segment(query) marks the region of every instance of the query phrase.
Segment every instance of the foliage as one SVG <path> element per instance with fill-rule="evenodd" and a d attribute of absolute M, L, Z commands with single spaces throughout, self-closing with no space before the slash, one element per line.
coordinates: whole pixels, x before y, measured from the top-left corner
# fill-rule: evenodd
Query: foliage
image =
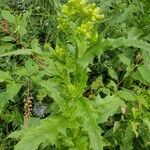
<path fill-rule="evenodd" d="M 54 149 L 87 150 L 119 149 L 124 150 L 129 149 L 144 150 L 149 149 L 150 145 L 150 116 L 149 111 L 150 105 L 149 101 L 150 95 L 150 70 L 149 61 L 150 57 L 149 30 L 149 2 L 145 0 L 140 1 L 116 0 L 118 1 L 102 0 L 70 0 L 66 1 L 52 0 L 41 1 L 37 0 L 34 2 L 28 0 L 6 1 L 1 0 L 0 5 L 0 100 L 0 150 L 10 149 L 21 150 L 27 149 L 34 150 Z"/>

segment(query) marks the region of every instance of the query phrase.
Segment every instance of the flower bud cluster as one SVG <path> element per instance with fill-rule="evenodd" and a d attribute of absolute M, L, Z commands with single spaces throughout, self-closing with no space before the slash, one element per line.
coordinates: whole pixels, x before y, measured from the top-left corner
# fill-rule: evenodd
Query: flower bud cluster
<path fill-rule="evenodd" d="M 86 37 L 90 39 L 91 38 L 93 25 L 90 21 L 83 23 L 77 28 L 77 32 L 78 34 L 82 34 L 86 36 Z"/>
<path fill-rule="evenodd" d="M 58 20 L 58 28 L 64 30 L 64 29 L 75 28 L 73 29 L 77 35 L 82 35 L 89 39 L 90 39 L 92 35 L 93 29 L 96 23 L 100 20 L 104 18 L 104 15 L 100 14 L 101 12 L 100 8 L 98 7 L 93 3 L 87 3 L 87 0 L 68 0 L 68 3 L 67 3 L 61 7 L 61 12 L 57 20 Z M 73 25 L 74 24 L 76 25 Z"/>
<path fill-rule="evenodd" d="M 55 55 L 60 58 L 64 56 L 65 54 L 65 52 L 63 48 L 57 45 L 55 51 Z"/>
<path fill-rule="evenodd" d="M 104 15 L 99 13 L 101 12 L 101 11 L 99 7 L 95 7 L 97 6 L 93 3 L 94 4 L 88 4 L 85 8 L 84 6 L 83 11 L 90 19 L 90 20 L 94 22 L 100 20 L 104 18 Z"/>

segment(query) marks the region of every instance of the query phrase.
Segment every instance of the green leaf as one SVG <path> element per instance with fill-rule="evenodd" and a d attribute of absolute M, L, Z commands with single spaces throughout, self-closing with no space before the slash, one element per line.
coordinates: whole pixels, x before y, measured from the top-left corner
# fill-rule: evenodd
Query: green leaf
<path fill-rule="evenodd" d="M 136 136 L 137 138 L 139 134 L 137 130 L 138 130 L 138 126 L 141 124 L 139 122 L 131 121 L 130 120 L 132 128 L 132 129 Z"/>
<path fill-rule="evenodd" d="M 86 86 L 87 78 L 88 78 L 87 73 L 87 69 L 81 68 L 83 67 L 78 66 L 78 69 L 80 69 L 79 74 L 77 74 L 77 79 L 79 80 L 75 83 L 78 85 L 76 85 L 78 90 L 78 92 L 77 90 L 78 95 L 82 95 L 82 93 L 83 93 Z"/>
<path fill-rule="evenodd" d="M 135 97 L 129 90 L 125 89 L 123 90 L 117 91 L 116 94 L 117 95 L 121 98 L 122 98 L 128 101 L 135 101 Z"/>
<path fill-rule="evenodd" d="M 33 150 L 37 150 L 40 144 L 42 144 L 44 148 L 45 147 L 48 145 L 52 145 L 57 144 L 57 141 L 59 137 L 59 135 L 64 134 L 65 134 L 67 128 L 69 124 L 67 123 L 65 118 L 57 117 L 49 117 L 43 120 L 37 125 L 32 126 L 27 128 L 23 128 L 21 131 L 17 131 L 9 135 L 9 138 L 21 138 L 21 139 L 17 145 L 15 145 L 14 150 L 26 150 L 28 149 Z"/>
<path fill-rule="evenodd" d="M 0 58 L 2 53 L 2 56 L 4 52 L 5 54 L 5 51 L 10 51 L 14 46 L 14 44 L 8 43 L 3 43 L 1 47 L 0 45 Z"/>
<path fill-rule="evenodd" d="M 32 54 L 32 53 L 31 49 L 20 49 L 15 51 L 14 51 L 2 54 L 0 54 L 0 57 L 3 57 L 15 55 L 15 56 L 20 55 L 28 55 Z"/>
<path fill-rule="evenodd" d="M 131 60 L 123 54 L 122 54 L 118 55 L 118 56 L 121 62 L 125 65 L 130 66 L 131 62 Z"/>
<path fill-rule="evenodd" d="M 123 136 L 122 143 L 121 150 L 133 150 L 132 142 L 132 138 L 133 134 L 132 127 L 130 123 L 128 123 L 128 125 L 125 131 L 124 138 Z"/>
<path fill-rule="evenodd" d="M 7 10 L 3 10 L 2 9 L 1 14 L 3 18 L 4 19 L 5 19 L 10 23 L 15 23 L 15 21 L 16 19 L 14 15 L 10 13 L 11 12 Z"/>
<path fill-rule="evenodd" d="M 22 85 L 23 84 L 12 82 L 11 83 L 7 85 L 6 92 L 6 96 L 8 100 L 14 101 L 14 98 L 13 100 L 14 96 L 16 96 L 20 89 Z"/>
<path fill-rule="evenodd" d="M 28 74 L 27 69 L 26 71 L 25 67 L 20 67 L 16 68 L 16 69 L 14 73 L 16 75 L 17 75 L 21 77 L 22 76 L 27 76 Z"/>
<path fill-rule="evenodd" d="M 21 26 L 17 28 L 17 31 L 20 35 L 21 36 L 25 35 L 27 32 L 26 28 L 25 28 Z"/>
<path fill-rule="evenodd" d="M 5 36 L 0 40 L 8 42 L 10 41 L 13 41 L 13 38 L 10 36 Z"/>
<path fill-rule="evenodd" d="M 96 99 L 95 107 L 97 108 L 98 114 L 98 119 L 97 117 L 98 123 L 102 123 L 107 121 L 108 117 L 109 117 L 115 114 L 119 107 L 120 105 L 121 107 L 121 100 L 118 98 L 114 96 L 107 96 L 106 98 L 102 99 L 98 96 Z"/>
<path fill-rule="evenodd" d="M 97 77 L 95 81 L 93 81 L 91 85 L 91 89 L 96 91 L 98 88 L 99 90 L 99 88 L 104 86 L 102 80 L 102 76 L 98 76 L 100 77 Z"/>
<path fill-rule="evenodd" d="M 21 17 L 21 18 L 18 19 L 17 26 L 17 32 L 21 35 L 19 36 L 23 36 L 27 33 L 27 29 L 26 28 L 28 24 L 27 20 L 31 14 L 31 12 L 30 11 L 26 11 Z"/>
<path fill-rule="evenodd" d="M 97 123 L 97 117 L 98 117 L 92 106 L 92 105 L 89 100 L 83 97 L 82 97 L 78 100 L 77 105 L 78 103 L 77 107 L 78 111 L 77 109 L 77 116 L 81 118 L 83 122 L 83 130 L 87 132 L 89 136 L 90 142 L 90 148 L 94 150 L 103 150 L 104 143 L 103 143 L 101 135 L 102 131 L 99 127 Z"/>
<path fill-rule="evenodd" d="M 0 95 L 0 116 L 2 114 L 3 108 L 8 102 L 8 99 L 5 97 L 7 96 L 5 92 L 1 92 Z"/>
<path fill-rule="evenodd" d="M 31 42 L 32 51 L 38 54 L 41 54 L 42 52 L 42 51 L 39 44 L 38 39 L 33 39 Z"/>
<path fill-rule="evenodd" d="M 111 67 L 108 68 L 109 74 L 113 79 L 118 80 L 118 77 L 116 71 Z"/>
<path fill-rule="evenodd" d="M 108 46 L 116 48 L 123 46 L 126 47 L 132 47 L 130 46 L 137 48 L 139 48 L 143 51 L 148 53 L 149 55 L 150 53 L 149 48 L 150 50 L 150 44 L 149 43 L 142 40 L 127 39 L 123 37 L 121 37 L 117 39 L 107 39 L 108 45 Z"/>
<path fill-rule="evenodd" d="M 83 137 L 79 136 L 75 139 L 74 143 L 75 141 L 75 149 L 80 150 L 87 150 L 88 148 L 88 142 L 86 137 Z"/>
<path fill-rule="evenodd" d="M 149 83 L 150 83 L 150 69 L 149 65 L 143 65 L 139 67 L 138 66 L 138 70 L 143 79 Z"/>
<path fill-rule="evenodd" d="M 113 129 L 113 133 L 117 131 L 119 129 L 120 125 L 121 124 L 117 121 L 115 121 L 114 124 Z"/>
<path fill-rule="evenodd" d="M 136 71 L 131 74 L 133 75 L 131 75 L 134 80 L 138 80 L 143 83 L 145 84 L 146 82 L 142 77 L 138 70 L 136 70 Z"/>
<path fill-rule="evenodd" d="M 76 38 L 77 47 L 79 52 L 79 58 L 83 56 L 86 51 L 88 47 L 88 41 L 83 38 L 82 40 L 82 38 L 80 39 Z"/>
<path fill-rule="evenodd" d="M 12 78 L 9 73 L 10 72 L 5 72 L 0 70 L 0 82 L 6 81 L 9 80 L 7 81 L 12 80 Z"/>
<path fill-rule="evenodd" d="M 150 119 L 148 118 L 144 118 L 143 121 L 147 126 L 149 131 L 150 134 Z"/>
<path fill-rule="evenodd" d="M 2 108 L 6 106 L 5 105 L 10 101 L 8 100 L 14 101 L 14 98 L 17 94 L 22 86 L 22 84 L 13 82 L 12 82 L 8 84 L 5 91 L 0 93 L 0 114 L 2 112 Z"/>
<path fill-rule="evenodd" d="M 88 49 L 81 58 L 80 57 L 78 61 L 80 64 L 81 65 L 84 67 L 88 67 L 87 66 L 92 63 L 94 56 L 98 55 L 99 57 L 101 55 L 104 50 L 108 47 L 108 40 L 103 39 L 99 39 L 96 44 L 91 47 L 88 48 Z"/>
<path fill-rule="evenodd" d="M 132 31 L 128 32 L 128 39 L 133 40 L 138 40 L 139 37 L 142 33 L 142 31 L 135 27 L 131 28 L 131 30 Z"/>
<path fill-rule="evenodd" d="M 49 90 L 49 94 L 47 94 L 55 100 L 59 100 L 63 98 L 60 97 L 60 93 L 58 89 L 57 91 L 58 87 L 58 84 L 53 82 L 49 80 L 45 81 L 42 81 L 38 84 L 42 85 L 40 86 L 46 89 L 48 92 Z"/>
<path fill-rule="evenodd" d="M 125 79 L 126 77 L 130 76 L 133 70 L 133 67 L 132 66 L 128 66 L 127 68 L 126 66 L 126 72 L 123 78 Z"/>
<path fill-rule="evenodd" d="M 28 59 L 25 64 L 25 67 L 29 74 L 32 75 L 35 73 L 37 73 L 39 69 L 39 67 L 32 59 Z"/>
<path fill-rule="evenodd" d="M 128 6 L 123 13 L 118 15 L 117 17 L 116 15 L 112 22 L 113 24 L 118 23 L 122 23 L 126 21 L 132 14 L 133 13 L 138 11 L 139 9 L 140 11 L 140 7 L 134 4 L 132 4 Z"/>

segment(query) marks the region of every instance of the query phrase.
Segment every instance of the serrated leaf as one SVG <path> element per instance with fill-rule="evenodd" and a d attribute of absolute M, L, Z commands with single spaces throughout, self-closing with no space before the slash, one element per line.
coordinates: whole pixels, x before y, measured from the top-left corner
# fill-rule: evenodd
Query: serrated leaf
<path fill-rule="evenodd" d="M 10 72 L 5 72 L 0 70 L 0 82 L 7 81 L 8 80 L 12 80 L 12 78 L 9 73 Z"/>
<path fill-rule="evenodd" d="M 118 55 L 118 56 L 121 62 L 125 65 L 130 66 L 131 62 L 131 60 L 123 54 L 122 54 Z"/>
<path fill-rule="evenodd" d="M 88 148 L 88 142 L 86 137 L 84 137 L 78 136 L 74 142 L 75 142 L 75 148 L 75 149 L 80 150 L 87 150 Z M 74 148 L 72 149 L 73 150 Z"/>
<path fill-rule="evenodd" d="M 6 106 L 5 105 L 10 101 L 8 100 L 14 101 L 14 97 L 16 96 L 20 89 L 22 85 L 23 84 L 12 82 L 8 84 L 5 91 L 0 93 L 0 111 L 2 111 L 2 108 Z"/>
<path fill-rule="evenodd" d="M 133 70 L 134 69 L 130 66 L 129 66 L 127 67 L 126 68 L 126 72 L 124 76 L 124 79 L 129 76 L 130 76 L 130 75 Z"/>
<path fill-rule="evenodd" d="M 143 120 L 146 125 L 147 125 L 149 131 L 150 133 L 150 119 L 148 118 L 144 118 Z"/>
<path fill-rule="evenodd" d="M 100 77 L 97 77 L 95 81 L 92 82 L 91 87 L 92 90 L 97 90 L 99 88 L 104 86 L 102 80 L 102 76 L 98 76 Z"/>
<path fill-rule="evenodd" d="M 17 32 L 21 35 L 19 36 L 23 36 L 27 33 L 27 29 L 26 28 L 28 24 L 27 23 L 27 19 L 31 14 L 31 12 L 30 11 L 26 11 L 23 15 L 21 19 L 20 17 L 17 24 Z"/>
<path fill-rule="evenodd" d="M 99 55 L 100 56 L 104 50 L 108 47 L 108 40 L 103 39 L 99 39 L 97 43 L 88 49 L 81 58 L 79 58 L 78 62 L 79 62 L 81 66 L 86 67 L 90 64 L 92 63 L 94 56 Z"/>
<path fill-rule="evenodd" d="M 133 150 L 132 142 L 132 138 L 133 134 L 132 127 L 130 123 L 128 123 L 128 125 L 125 131 L 124 138 L 123 136 L 122 143 L 121 150 Z"/>
<path fill-rule="evenodd" d="M 14 101 L 13 97 L 14 99 L 14 96 L 16 96 L 20 89 L 22 85 L 23 84 L 12 82 L 11 83 L 7 85 L 6 91 L 7 99 L 13 101 Z"/>
<path fill-rule="evenodd" d="M 97 97 L 96 102 L 97 100 L 96 105 L 98 113 L 98 123 L 102 123 L 107 121 L 108 117 L 109 117 L 115 114 L 119 107 L 120 105 L 121 107 L 121 100 L 118 98 L 114 96 L 107 96 L 106 98 L 102 99 L 99 97 Z"/>
<path fill-rule="evenodd" d="M 136 71 L 131 74 L 133 75 L 131 75 L 134 80 L 139 80 L 141 82 L 146 83 L 146 82 L 142 77 L 138 70 L 136 70 Z"/>
<path fill-rule="evenodd" d="M 78 94 L 76 95 L 82 95 L 83 91 L 84 93 L 84 89 L 86 86 L 87 78 L 88 78 L 87 74 L 87 70 L 85 67 L 85 69 L 80 66 L 77 67 L 80 69 L 77 79 L 76 78 L 77 82 L 76 83 L 78 84 L 76 84 L 78 91 L 77 92 Z"/>
<path fill-rule="evenodd" d="M 134 40 L 138 40 L 139 37 L 142 33 L 142 31 L 135 27 L 131 28 L 131 30 L 132 31 L 128 32 L 128 39 Z"/>
<path fill-rule="evenodd" d="M 47 94 L 55 100 L 60 100 L 61 99 L 59 91 L 57 90 L 58 86 L 58 84 L 53 82 L 49 80 L 45 81 L 42 81 L 38 84 L 42 85 L 40 86 L 46 89 L 48 92 L 49 90 L 49 94 Z"/>
<path fill-rule="evenodd" d="M 77 47 L 79 52 L 79 58 L 83 56 L 83 55 L 86 51 L 88 47 L 88 41 L 84 39 L 81 38 L 81 39 L 76 38 Z"/>
<path fill-rule="evenodd" d="M 118 80 L 118 77 L 116 71 L 111 67 L 108 68 L 109 74 L 113 79 Z"/>
<path fill-rule="evenodd" d="M 3 43 L 1 47 L 0 45 L 0 56 L 2 54 L 3 56 L 3 53 L 6 53 L 4 52 L 8 50 L 9 51 L 13 48 L 14 44 L 8 43 Z"/>
<path fill-rule="evenodd" d="M 65 119 L 60 117 L 50 117 L 40 121 L 42 122 L 37 124 L 39 125 L 33 126 L 32 126 L 28 128 L 23 131 L 21 129 L 22 133 L 16 131 L 16 134 L 15 132 L 8 137 L 13 138 L 21 138 L 21 139 L 17 145 L 15 145 L 14 150 L 26 150 L 28 149 L 33 150 L 37 150 L 40 144 L 41 144 L 45 147 L 48 145 L 52 145 L 56 144 L 57 139 L 58 137 L 61 133 L 65 133 L 65 131 L 68 126 Z"/>
<path fill-rule="evenodd" d="M 128 101 L 134 101 L 135 100 L 135 96 L 130 92 L 128 90 L 124 89 L 124 90 L 117 91 L 116 95 L 120 96 L 119 97 L 124 99 Z"/>
<path fill-rule="evenodd" d="M 130 6 L 126 8 L 124 12 L 115 18 L 114 18 L 112 22 L 113 24 L 116 23 L 122 23 L 128 19 L 132 14 L 132 13 L 136 12 L 141 8 L 139 6 L 135 5 L 128 5 Z"/>
<path fill-rule="evenodd" d="M 6 42 L 13 41 L 13 38 L 10 36 L 4 36 L 1 40 Z"/>
<path fill-rule="evenodd" d="M 150 83 L 150 67 L 145 65 L 141 65 L 143 66 L 138 67 L 138 70 L 143 79 L 149 83 Z"/>
<path fill-rule="evenodd" d="M 7 105 L 8 99 L 6 99 L 6 93 L 5 92 L 1 92 L 0 95 L 0 114 L 2 114 L 3 108 L 5 105 L 6 103 Z"/>
<path fill-rule="evenodd" d="M 42 52 L 42 51 L 39 44 L 38 39 L 33 39 L 31 42 L 32 51 L 38 54 L 41 54 Z"/>
<path fill-rule="evenodd" d="M 34 75 L 33 74 L 38 72 L 39 68 L 39 67 L 32 59 L 28 59 L 25 64 L 25 67 L 27 71 L 30 75 Z"/>
<path fill-rule="evenodd" d="M 150 53 L 149 48 L 150 50 L 150 44 L 149 43 L 142 40 L 135 40 L 127 39 L 123 37 L 121 37 L 117 39 L 107 39 L 108 43 L 108 46 L 116 48 L 119 47 L 123 46 L 126 47 L 132 47 L 130 46 L 137 48 L 139 48 L 143 51 L 148 53 L 149 55 Z"/>
<path fill-rule="evenodd" d="M 141 104 L 148 109 L 149 107 L 149 100 L 148 102 L 147 98 L 144 98 L 146 97 L 142 95 L 138 95 L 137 98 L 138 101 L 141 106 Z"/>
<path fill-rule="evenodd" d="M 19 26 L 17 30 L 17 32 L 21 35 L 19 36 L 24 36 L 27 32 L 26 28 L 22 27 Z"/>
<path fill-rule="evenodd" d="M 5 19 L 10 23 L 15 23 L 15 21 L 16 19 L 14 15 L 10 13 L 11 12 L 7 10 L 3 10 L 2 9 L 1 14 L 3 18 L 4 19 Z"/>
<path fill-rule="evenodd" d="M 14 74 L 20 76 L 20 77 L 23 76 L 27 76 L 28 74 L 27 70 L 23 67 L 19 67 L 15 70 Z"/>
<path fill-rule="evenodd" d="M 28 55 L 32 54 L 32 53 L 31 49 L 20 49 L 15 51 L 14 51 L 2 54 L 0 54 L 0 57 L 3 57 L 15 55 L 15 56 L 20 55 Z"/>
<path fill-rule="evenodd" d="M 131 121 L 131 123 L 132 129 L 136 136 L 137 138 L 139 134 L 137 130 L 138 130 L 138 126 L 141 124 L 138 122 Z"/>
<path fill-rule="evenodd" d="M 82 97 L 82 98 L 79 99 L 77 103 L 78 103 L 77 109 L 78 108 L 77 114 L 78 112 L 77 116 L 82 118 L 83 120 L 83 130 L 87 132 L 89 136 L 90 142 L 90 148 L 94 150 L 103 150 L 104 143 L 103 143 L 101 135 L 102 132 L 97 123 L 97 114 L 95 113 L 93 107 L 92 109 L 92 105 L 88 99 Z"/>
<path fill-rule="evenodd" d="M 119 129 L 120 125 L 121 124 L 117 121 L 115 121 L 113 128 L 113 133 L 117 131 Z"/>

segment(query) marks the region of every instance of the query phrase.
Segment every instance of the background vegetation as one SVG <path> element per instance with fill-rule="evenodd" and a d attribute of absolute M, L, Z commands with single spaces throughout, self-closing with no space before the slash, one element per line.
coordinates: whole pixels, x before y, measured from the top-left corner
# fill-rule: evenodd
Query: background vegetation
<path fill-rule="evenodd" d="M 150 146 L 150 67 L 149 63 L 150 57 L 150 0 L 89 0 L 87 3 L 86 0 L 16 0 L 0 0 L 0 149 L 3 150 L 54 150 L 86 150 L 90 149 L 95 150 L 100 150 L 104 149 L 113 150 L 148 150 Z"/>

